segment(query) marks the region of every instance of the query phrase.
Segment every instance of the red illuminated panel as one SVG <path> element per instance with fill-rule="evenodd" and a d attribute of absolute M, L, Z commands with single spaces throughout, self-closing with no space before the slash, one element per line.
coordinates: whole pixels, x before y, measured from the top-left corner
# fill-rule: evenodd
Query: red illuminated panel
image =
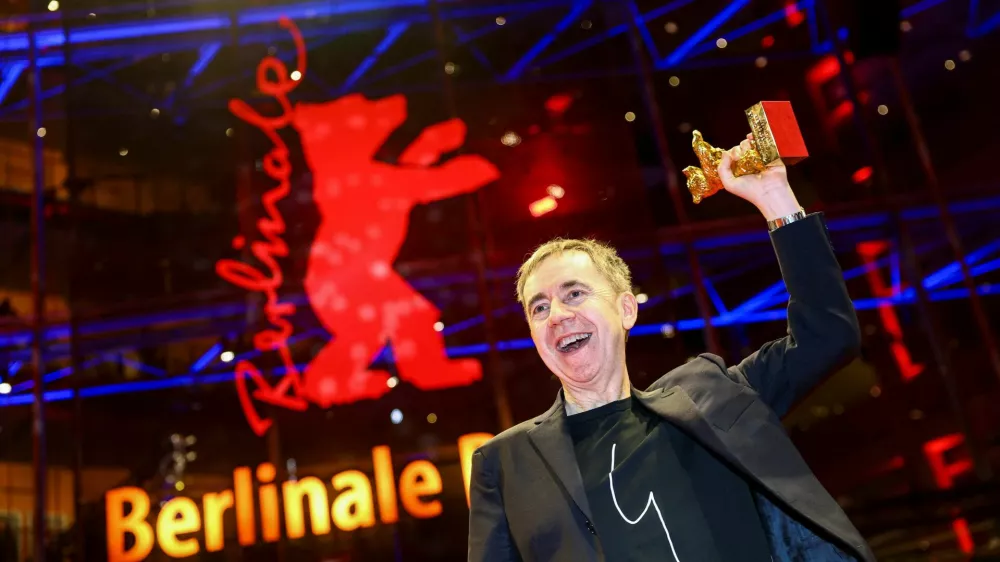
<path fill-rule="evenodd" d="M 889 304 L 879 304 L 878 309 L 883 327 L 892 338 L 890 348 L 904 381 L 908 381 L 922 373 L 925 367 L 921 364 L 913 362 L 909 351 L 905 344 L 901 326 L 894 308 Z M 868 266 L 866 276 L 873 294 L 877 297 L 890 297 L 898 291 L 899 287 L 887 287 L 878 270 L 874 265 L 879 255 L 886 252 L 890 246 L 887 241 L 867 241 L 858 244 L 857 249 L 863 260 Z"/>
<path fill-rule="evenodd" d="M 406 120 L 406 99 L 398 95 L 373 101 L 356 94 L 321 104 L 291 104 L 288 97 L 306 74 L 306 50 L 301 34 L 291 21 L 283 17 L 280 24 L 291 32 L 297 49 L 299 80 L 292 80 L 285 64 L 275 57 L 265 57 L 257 67 L 257 90 L 275 99 L 282 114 L 265 117 L 241 100 L 230 100 L 230 112 L 267 135 L 273 146 L 263 159 L 263 170 L 277 185 L 260 197 L 266 215 L 257 222 L 257 240 L 248 243 L 241 235 L 234 239 L 234 248 L 248 247 L 263 269 L 232 258 L 218 261 L 217 272 L 224 279 L 250 291 L 262 293 L 266 299 L 264 311 L 270 326 L 254 336 L 256 350 L 277 353 L 285 372 L 273 386 L 250 361 L 239 361 L 235 373 L 240 400 L 251 428 L 261 436 L 272 422 L 259 414 L 253 399 L 286 408 L 304 410 L 310 402 L 325 406 L 378 397 L 388 391 L 388 372 L 368 370 L 371 361 L 389 341 L 400 377 L 423 390 L 469 384 L 481 378 L 481 365 L 474 359 L 449 360 L 440 333 L 433 329 L 440 312 L 394 271 L 392 265 L 407 232 L 408 217 L 413 206 L 474 191 L 498 177 L 497 168 L 480 156 L 464 155 L 440 163 L 440 157 L 461 147 L 465 138 L 465 123 L 455 119 L 426 128 L 393 165 L 375 159 L 375 154 L 390 134 Z M 304 285 L 312 310 L 333 337 L 300 374 L 287 343 L 294 330 L 289 320 L 297 308 L 278 297 L 284 278 L 279 259 L 287 257 L 290 250 L 282 238 L 287 226 L 277 206 L 289 194 L 292 171 L 288 148 L 277 131 L 291 125 L 298 131 L 313 180 L 312 192 L 321 220 L 310 253 Z"/>
<path fill-rule="evenodd" d="M 971 470 L 974 466 L 969 458 L 950 463 L 946 462 L 944 458 L 945 453 L 958 447 L 964 443 L 964 437 L 960 434 L 955 433 L 937 438 L 924 444 L 924 452 L 937 485 L 941 489 L 951 489 L 954 477 Z M 952 525 L 960 549 L 966 554 L 972 554 L 975 546 L 967 521 L 960 517 L 953 520 Z"/>

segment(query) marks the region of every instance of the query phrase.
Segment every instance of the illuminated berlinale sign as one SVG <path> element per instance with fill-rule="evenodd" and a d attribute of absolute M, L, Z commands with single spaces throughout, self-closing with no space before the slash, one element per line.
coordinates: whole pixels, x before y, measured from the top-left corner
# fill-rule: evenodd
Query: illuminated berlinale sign
<path fill-rule="evenodd" d="M 280 23 L 293 35 L 298 60 L 293 74 L 279 58 L 267 56 L 257 66 L 258 91 L 274 98 L 282 113 L 265 117 L 238 98 L 230 101 L 230 112 L 267 135 L 273 146 L 263 159 L 263 171 L 278 184 L 261 196 L 265 216 L 258 220 L 257 241 L 238 235 L 233 242 L 234 249 L 248 248 L 262 269 L 240 260 L 224 259 L 217 262 L 217 273 L 229 282 L 265 296 L 264 312 L 271 327 L 256 334 L 253 345 L 260 351 L 277 353 L 283 365 L 283 375 L 273 386 L 250 361 L 239 361 L 235 370 L 236 385 L 247 420 L 258 435 L 264 435 L 272 422 L 259 414 L 253 400 L 301 411 L 311 402 L 325 407 L 379 397 L 387 391 L 388 372 L 368 370 L 369 364 L 389 340 L 400 378 L 424 390 L 466 385 L 481 379 L 481 365 L 474 359 L 448 360 L 441 334 L 432 329 L 440 312 L 393 270 L 393 263 L 406 234 L 409 213 L 413 206 L 473 191 L 499 177 L 495 166 L 479 156 L 462 155 L 440 163 L 440 157 L 463 146 L 466 125 L 456 118 L 425 129 L 393 165 L 375 159 L 376 152 L 406 117 L 406 100 L 398 95 L 374 101 L 355 94 L 322 104 L 291 104 L 288 96 L 306 76 L 306 50 L 301 34 L 291 21 L 283 17 Z M 288 148 L 278 132 L 291 125 L 298 131 L 313 178 L 313 197 L 322 220 L 310 252 L 304 287 L 313 311 L 333 337 L 300 374 L 287 344 L 294 331 L 289 319 L 297 308 L 278 297 L 284 278 L 279 260 L 290 254 L 283 236 L 287 226 L 276 205 L 289 195 L 291 170 Z"/>
<path fill-rule="evenodd" d="M 438 468 L 428 460 L 414 460 L 402 468 L 397 482 L 388 446 L 379 446 L 372 449 L 374 485 L 365 472 L 349 470 L 334 475 L 330 481 L 333 491 L 332 502 L 326 483 L 313 475 L 280 484 L 275 483 L 276 469 L 271 463 L 263 463 L 253 471 L 247 466 L 233 470 L 233 488 L 203 495 L 200 504 L 189 497 L 176 497 L 163 504 L 153 524 L 147 521 L 151 507 L 150 497 L 142 488 L 124 487 L 108 491 L 105 495 L 108 557 L 109 562 L 131 562 L 145 559 L 157 545 L 168 557 L 181 558 L 192 556 L 202 551 L 217 552 L 225 548 L 223 517 L 227 510 L 234 510 L 238 544 L 248 546 L 259 542 L 272 543 L 281 539 L 282 519 L 287 539 L 305 537 L 307 518 L 313 535 L 330 534 L 333 525 L 344 532 L 373 526 L 378 522 L 391 525 L 399 520 L 399 503 L 411 517 L 422 519 L 438 517 L 444 508 L 434 496 L 442 492 L 443 484 Z M 467 501 L 473 452 L 492 436 L 485 433 L 475 433 L 459 437 L 458 447 Z M 126 548 L 126 535 L 132 535 L 135 539 L 131 548 Z"/>

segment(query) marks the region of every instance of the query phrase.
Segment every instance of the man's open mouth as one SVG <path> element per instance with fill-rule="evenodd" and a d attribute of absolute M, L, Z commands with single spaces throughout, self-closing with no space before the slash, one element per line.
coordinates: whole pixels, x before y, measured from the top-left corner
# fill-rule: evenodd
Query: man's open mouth
<path fill-rule="evenodd" d="M 578 333 L 576 334 L 568 335 L 561 338 L 557 341 L 557 350 L 564 353 L 568 353 L 576 350 L 582 347 L 589 341 L 591 334 L 589 333 Z"/>

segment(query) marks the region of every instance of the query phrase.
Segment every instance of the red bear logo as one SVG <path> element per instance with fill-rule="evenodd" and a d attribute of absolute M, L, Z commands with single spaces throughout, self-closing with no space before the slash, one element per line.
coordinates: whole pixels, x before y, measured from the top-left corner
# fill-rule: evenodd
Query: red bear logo
<path fill-rule="evenodd" d="M 439 164 L 441 155 L 459 148 L 465 140 L 466 126 L 456 118 L 427 128 L 402 154 L 397 165 L 375 160 L 375 153 L 406 117 L 406 99 L 399 95 L 372 101 L 360 95 L 351 95 L 324 104 L 296 104 L 292 124 L 300 134 L 306 160 L 313 173 L 313 195 L 322 220 L 311 249 L 304 287 L 316 315 L 333 337 L 306 368 L 300 389 L 304 398 L 323 407 L 379 397 L 388 391 L 388 372 L 369 370 L 369 365 L 386 343 L 391 341 L 400 378 L 424 390 L 471 384 L 481 378 L 481 364 L 475 359 L 448 359 L 441 334 L 433 329 L 440 312 L 393 270 L 393 263 L 406 236 L 408 216 L 414 205 L 472 192 L 499 177 L 496 167 L 480 156 L 462 155 Z"/>

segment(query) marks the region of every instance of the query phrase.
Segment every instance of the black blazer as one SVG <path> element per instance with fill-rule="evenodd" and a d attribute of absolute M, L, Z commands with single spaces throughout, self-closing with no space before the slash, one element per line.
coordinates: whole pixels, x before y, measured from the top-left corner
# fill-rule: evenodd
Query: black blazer
<path fill-rule="evenodd" d="M 775 562 L 875 561 L 874 555 L 837 503 L 817 480 L 786 434 L 779 418 L 825 377 L 856 356 L 861 341 L 857 320 L 821 214 L 814 214 L 770 233 L 788 293 L 788 336 L 765 345 L 737 365 L 727 367 L 719 356 L 706 354 L 667 373 L 645 391 L 633 389 L 633 395 L 648 408 L 714 452 L 752 485 L 757 506 Z M 475 452 L 471 466 L 469 562 L 544 561 L 580 562 L 604 559 L 566 425 L 562 390 L 548 412 L 501 433 Z"/>

